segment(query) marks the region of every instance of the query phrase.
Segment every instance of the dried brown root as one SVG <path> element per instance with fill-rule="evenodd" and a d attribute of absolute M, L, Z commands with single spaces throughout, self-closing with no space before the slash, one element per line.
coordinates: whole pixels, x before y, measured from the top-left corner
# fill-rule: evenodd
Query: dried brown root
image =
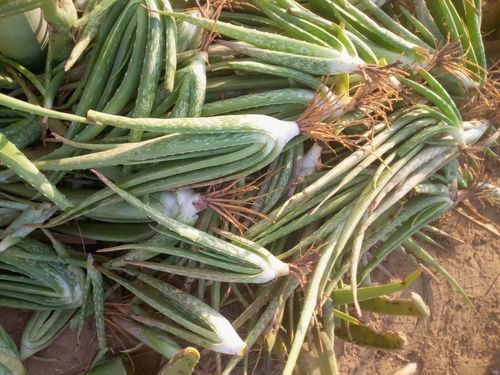
<path fill-rule="evenodd" d="M 363 88 L 366 93 L 377 91 L 385 94 L 387 98 L 398 98 L 400 88 L 398 82 L 395 80 L 397 76 L 408 76 L 407 72 L 399 68 L 401 62 L 396 62 L 382 66 L 370 65 L 365 66 L 360 72 L 364 79 L 364 84 Z"/>
<path fill-rule="evenodd" d="M 337 96 L 332 89 L 334 84 L 328 87 L 326 84 L 328 77 L 323 77 L 318 88 L 316 90 L 315 95 L 305 110 L 298 119 L 299 126 L 306 126 L 310 123 L 320 123 L 326 121 L 332 121 L 341 117 L 346 111 L 346 105 L 350 100 L 344 95 Z"/>
<path fill-rule="evenodd" d="M 465 202 L 461 202 L 459 206 L 454 210 L 468 221 L 473 223 L 477 225 L 498 237 L 500 237 L 500 226 L 490 219 L 481 214 L 473 207 L 469 203 Z"/>
<path fill-rule="evenodd" d="M 121 304 L 107 303 L 105 306 L 105 322 L 109 332 L 122 348 L 118 351 L 126 355 L 132 367 L 134 362 L 132 356 L 138 350 L 144 347 L 144 344 L 124 329 L 120 323 L 120 321 L 130 321 L 129 317 L 132 313 L 129 307 Z"/>
<path fill-rule="evenodd" d="M 230 11 L 243 11 L 243 12 L 247 11 L 252 10 L 255 12 L 259 12 L 259 8 L 250 2 L 245 0 L 212 0 L 212 2 L 213 6 L 217 8 L 222 4 L 223 9 L 226 9 Z"/>
<path fill-rule="evenodd" d="M 313 270 L 315 263 L 320 259 L 320 253 L 313 247 L 312 247 L 293 262 L 288 264 L 290 270 L 290 274 L 298 280 L 300 285 L 302 289 L 305 289 L 305 285 L 307 284 L 307 275 Z"/>
<path fill-rule="evenodd" d="M 208 1 L 203 5 L 200 4 L 198 0 L 196 0 L 196 5 L 199 10 L 202 17 L 213 20 L 217 22 L 223 9 L 228 7 L 229 0 L 213 1 Z M 211 30 L 204 30 L 203 32 L 200 50 L 207 53 L 209 47 L 218 36 L 218 33 L 215 32 L 215 23 Z"/>
<path fill-rule="evenodd" d="M 461 114 L 464 120 L 469 120 L 476 119 L 480 120 L 485 119 L 490 120 L 497 129 L 500 125 L 500 112 L 498 109 L 500 106 L 500 62 L 499 62 L 489 69 L 486 82 L 476 89 L 473 94 L 467 96 L 460 109 Z"/>
<path fill-rule="evenodd" d="M 382 120 L 387 122 L 387 113 L 392 112 L 394 104 L 402 100 L 401 93 L 401 86 L 396 77 L 401 76 L 407 76 L 408 73 L 399 68 L 400 63 L 397 62 L 383 66 L 368 65 L 359 72 L 362 76 L 364 80 L 358 85 L 353 88 L 354 92 L 353 96 L 354 100 L 353 105 L 353 109 L 361 110 L 366 115 L 367 125 L 374 125 Z"/>
<path fill-rule="evenodd" d="M 498 210 L 500 209 L 500 189 L 490 182 L 492 179 L 486 168 L 486 163 L 483 156 L 477 154 L 478 151 L 473 148 L 463 151 L 461 158 L 461 167 L 462 173 L 472 180 L 467 188 L 459 191 L 456 200 L 455 211 L 468 222 L 478 225 L 496 236 L 500 236 L 500 226 L 489 218 L 481 214 L 476 208 L 478 204 L 484 208 L 488 205 Z M 484 153 L 484 148 L 480 150 Z"/>
<path fill-rule="evenodd" d="M 393 111 L 394 104 L 402 100 L 401 93 L 401 86 L 397 80 L 396 76 L 407 76 L 406 72 L 398 68 L 399 62 L 381 67 L 370 65 L 363 68 L 359 73 L 363 78 L 361 83 L 351 88 L 351 92 L 344 95 L 338 96 L 333 93 L 331 88 L 326 94 L 324 90 L 318 90 L 307 108 L 297 121 L 302 133 L 325 145 L 331 149 L 329 142 L 337 142 L 346 146 L 354 146 L 361 141 L 365 141 L 366 137 L 361 136 L 362 139 L 342 134 L 346 128 L 362 125 L 367 129 L 371 129 L 382 121 L 388 123 L 387 114 Z M 350 111 L 357 111 L 362 113 L 363 117 L 355 120 L 345 121 L 340 121 L 341 116 Z M 354 142 L 349 138 L 355 138 Z"/>
<path fill-rule="evenodd" d="M 240 234 L 244 234 L 248 228 L 244 221 L 255 223 L 259 218 L 272 221 L 268 216 L 254 209 L 255 203 L 272 192 L 268 192 L 264 194 L 251 194 L 260 190 L 261 186 L 276 174 L 279 170 L 273 170 L 261 175 L 242 186 L 238 186 L 242 180 L 235 180 L 230 183 L 210 186 L 204 197 L 203 203 L 217 213 L 221 219 L 226 220 L 236 228 Z"/>
<path fill-rule="evenodd" d="M 479 169 L 474 176 L 474 181 L 467 189 L 459 191 L 456 204 L 453 210 L 456 212 L 469 223 L 477 225 L 491 233 L 499 237 L 500 237 L 500 227 L 497 223 L 480 213 L 475 206 L 478 205 L 471 202 L 473 201 L 477 202 L 484 207 L 488 205 L 496 209 L 500 209 L 500 197 L 498 193 L 499 189 L 493 185 L 488 183 L 490 178 L 485 171 L 484 163 L 481 163 Z"/>
<path fill-rule="evenodd" d="M 393 110 L 393 103 L 400 100 L 399 91 L 392 88 L 383 89 L 394 83 L 392 79 L 398 74 L 403 73 L 393 65 L 380 68 L 374 67 L 370 70 L 372 75 L 371 82 L 361 84 L 354 88 L 355 92 L 353 96 L 335 96 L 330 87 L 329 94 L 318 90 L 303 114 L 297 120 L 301 133 L 313 139 L 325 148 L 336 154 L 336 149 L 339 145 L 350 150 L 361 148 L 373 152 L 371 142 L 375 134 L 375 125 L 385 124 L 389 127 L 390 122 L 386 115 Z M 364 116 L 358 119 L 344 121 L 339 119 L 344 113 L 362 109 Z M 368 131 L 361 133 L 357 132 L 350 134 L 344 130 L 355 126 L 364 128 Z M 381 80 L 392 80 L 382 84 Z M 373 79 L 376 75 L 380 79 Z M 384 162 L 380 157 L 379 159 L 383 164 Z"/>
<path fill-rule="evenodd" d="M 61 106 L 68 102 L 68 101 L 70 97 L 74 92 L 74 90 L 69 89 L 65 89 L 64 91 L 64 87 L 63 85 L 63 89 L 59 94 L 56 100 L 56 102 L 57 106 Z"/>
<path fill-rule="evenodd" d="M 427 65 L 426 70 L 429 71 L 436 67 L 440 68 L 459 79 L 466 89 L 471 87 L 465 87 L 463 80 L 464 78 L 474 82 L 482 82 L 483 78 L 474 70 L 478 70 L 484 73 L 484 68 L 472 62 L 467 59 L 467 51 L 464 52 L 459 41 L 455 41 L 451 42 L 448 38 L 448 41 L 442 45 L 438 45 L 434 54 L 431 55 Z"/>
<path fill-rule="evenodd" d="M 350 136 L 341 134 L 346 128 L 358 125 L 363 124 L 363 120 L 349 121 L 341 121 L 340 118 L 347 112 L 353 109 L 353 98 L 349 97 L 348 94 L 338 96 L 334 94 L 331 87 L 325 92 L 323 83 L 305 110 L 296 121 L 299 127 L 301 134 L 305 135 L 313 139 L 321 145 L 333 151 L 332 142 L 336 142 L 346 146 L 350 146 L 352 142 L 349 140 Z"/>
<path fill-rule="evenodd" d="M 481 188 L 474 194 L 474 199 L 477 199 L 484 206 L 488 205 L 493 207 L 499 210 L 500 208 L 500 199 L 499 192 L 500 188 L 496 187 L 485 182 L 478 186 Z"/>
<path fill-rule="evenodd" d="M 489 205 L 498 209 L 500 208 L 500 197 L 498 193 L 500 189 L 496 188 L 492 182 L 493 178 L 486 169 L 486 163 L 484 157 L 476 154 L 474 148 L 470 148 L 463 151 L 461 159 L 461 165 L 462 175 L 467 174 L 472 180 L 467 188 L 459 192 L 458 202 L 466 202 L 472 200 L 476 200 L 484 206 Z M 480 149 L 482 152 L 484 149 Z"/>

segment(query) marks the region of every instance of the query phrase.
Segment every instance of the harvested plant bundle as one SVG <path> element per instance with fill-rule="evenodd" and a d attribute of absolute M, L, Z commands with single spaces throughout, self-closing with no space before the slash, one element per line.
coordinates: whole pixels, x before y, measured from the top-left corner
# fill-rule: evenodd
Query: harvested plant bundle
<path fill-rule="evenodd" d="M 162 0 L 92 0 L 85 2 L 34 0 L 0 1 L 0 306 L 34 311 L 23 332 L 19 352 L 5 332 L 0 328 L 0 373 L 24 374 L 21 362 L 51 344 L 64 329 L 74 329 L 79 339 L 87 321 L 92 319 L 98 350 L 81 366 L 83 372 L 129 374 L 133 366 L 115 351 L 129 355 L 144 346 L 165 358 L 157 374 L 205 372 L 229 375 L 247 372 L 257 353 L 284 374 L 316 372 L 331 375 L 338 372 L 332 343 L 337 338 L 374 349 L 399 350 L 406 344 L 403 334 L 373 330 L 367 313 L 426 318 L 432 313 L 421 295 L 393 296 L 410 288 L 421 269 L 384 284 L 375 284 L 376 271 L 395 250 L 442 276 L 471 304 L 470 298 L 454 277 L 435 260 L 426 245 L 441 247 L 434 237 L 449 235 L 432 224 L 450 210 L 464 210 L 473 195 L 498 208 L 498 190 L 481 176 L 481 160 L 491 156 L 499 134 L 496 113 L 500 96 L 481 38 L 481 1 L 471 1 L 273 0 L 187 2 Z M 487 230 L 500 233 L 494 223 L 482 224 Z M 473 217 L 487 220 L 478 211 Z"/>

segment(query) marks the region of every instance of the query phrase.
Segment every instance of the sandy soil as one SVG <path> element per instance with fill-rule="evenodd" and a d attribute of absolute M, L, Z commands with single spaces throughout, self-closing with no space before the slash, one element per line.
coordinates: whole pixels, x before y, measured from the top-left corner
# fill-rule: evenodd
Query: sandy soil
<path fill-rule="evenodd" d="M 446 251 L 436 250 L 432 252 L 435 257 L 462 285 L 473 300 L 473 308 L 441 278 L 434 279 L 426 275 L 417 280 L 413 289 L 423 296 L 431 307 L 431 317 L 426 321 L 417 322 L 417 318 L 402 318 L 366 316 L 366 320 L 373 322 L 373 328 L 404 332 L 407 338 L 407 344 L 404 350 L 396 352 L 386 352 L 360 348 L 348 343 L 343 343 L 339 351 L 339 366 L 342 374 L 391 374 L 411 362 L 417 363 L 419 374 L 500 374 L 499 306 L 500 282 L 498 278 L 500 270 L 499 259 L 500 240 L 479 229 L 462 230 L 466 244 L 455 246 L 448 246 Z M 395 252 L 384 265 L 395 277 L 402 277 L 414 269 L 414 265 L 408 262 L 408 258 Z M 380 274 L 378 280 L 387 282 L 390 278 Z"/>

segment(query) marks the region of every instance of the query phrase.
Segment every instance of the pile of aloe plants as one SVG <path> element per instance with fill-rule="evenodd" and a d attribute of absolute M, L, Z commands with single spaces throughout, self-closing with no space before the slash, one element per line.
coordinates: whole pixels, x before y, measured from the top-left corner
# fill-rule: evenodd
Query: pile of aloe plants
<path fill-rule="evenodd" d="M 133 353 L 146 347 L 164 357 L 162 368 L 149 369 L 157 374 L 229 373 L 337 374 L 334 340 L 394 351 L 405 346 L 404 334 L 377 331 L 369 326 L 371 313 L 427 318 L 431 311 L 416 292 L 407 299 L 390 295 L 410 288 L 423 269 L 439 274 L 470 302 L 460 285 L 433 257 L 429 246 L 440 247 L 436 239 L 450 236 L 432 223 L 475 193 L 498 206 L 498 189 L 482 179 L 482 160 L 495 157 L 498 87 L 481 38 L 481 0 L 307 0 L 233 0 L 202 3 L 177 0 L 0 0 L 0 306 L 32 311 L 18 347 L 0 326 L 0 374 L 25 374 L 23 361 L 49 346 L 64 330 L 73 330 L 78 337 L 89 324 L 96 349 L 76 371 L 92 374 L 131 374 Z M 377 285 L 371 277 L 394 251 L 403 252 L 416 270 L 402 280 Z"/>

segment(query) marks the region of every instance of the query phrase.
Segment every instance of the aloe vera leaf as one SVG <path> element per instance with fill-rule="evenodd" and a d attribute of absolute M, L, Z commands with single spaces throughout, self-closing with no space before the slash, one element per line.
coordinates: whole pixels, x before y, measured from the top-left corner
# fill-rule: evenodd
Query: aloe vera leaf
<path fill-rule="evenodd" d="M 120 326 L 120 328 L 160 354 L 169 359 L 174 357 L 182 348 L 165 332 L 155 328 L 130 320 L 118 317 L 113 317 L 113 321 Z M 131 310 L 135 311 L 136 306 L 133 306 Z"/>
<path fill-rule="evenodd" d="M 425 250 L 416 242 L 411 238 L 410 238 L 402 243 L 405 250 L 407 250 L 424 263 L 429 266 L 433 268 L 445 278 L 450 284 L 450 285 L 460 293 L 468 303 L 472 304 L 472 302 L 467 294 L 463 288 L 457 280 L 443 267 Z"/>
<path fill-rule="evenodd" d="M 71 29 L 78 19 L 76 8 L 71 0 L 60 0 L 56 1 L 46 1 L 41 7 L 44 17 L 49 24 L 50 36 L 50 49 L 53 59 L 58 62 L 65 60 L 70 54 L 73 47 L 74 43 L 71 33 Z"/>
<path fill-rule="evenodd" d="M 102 275 L 96 268 L 93 263 L 93 257 L 89 253 L 87 267 L 87 271 L 90 277 L 92 285 L 92 297 L 94 305 L 96 330 L 97 334 L 97 339 L 100 351 L 98 356 L 101 356 L 108 351 L 106 340 L 106 335 L 104 317 L 104 295 L 103 280 Z"/>
<path fill-rule="evenodd" d="M 318 333 L 319 339 L 323 345 L 318 345 L 312 339 L 309 343 L 304 344 L 300 355 L 297 368 L 299 368 L 301 373 L 312 375 L 336 375 L 338 372 L 336 364 L 335 354 L 333 348 L 333 344 L 326 332 L 322 331 Z"/>
<path fill-rule="evenodd" d="M 14 209 L 0 207 L 0 226 L 4 227 L 10 225 L 19 215 L 19 211 L 18 211 Z"/>
<path fill-rule="evenodd" d="M 101 241 L 114 242 L 134 242 L 147 240 L 155 234 L 148 224 L 110 223 L 103 223 L 83 222 L 76 225 L 68 224 L 56 227 L 54 230 L 57 232 L 78 236 L 85 238 Z"/>
<path fill-rule="evenodd" d="M 198 245 L 217 253 L 226 253 L 228 257 L 240 259 L 256 265 L 256 275 L 252 275 L 248 281 L 255 282 L 265 282 L 280 276 L 288 274 L 288 266 L 275 258 L 266 249 L 261 248 L 254 244 L 255 248 L 239 247 L 199 230 L 167 217 L 142 202 L 127 192 L 122 190 L 112 183 L 97 171 L 93 171 L 107 186 L 132 205 L 138 208 L 173 233 L 179 236 L 184 240 L 193 242 Z"/>
<path fill-rule="evenodd" d="M 19 358 L 19 354 L 17 348 L 15 344 L 4 328 L 0 324 L 0 374 L 11 375 L 25 375 L 26 371 L 23 366 Z"/>
<path fill-rule="evenodd" d="M 177 325 L 173 325 L 164 319 L 160 320 L 141 314 L 136 314 L 132 316 L 136 321 L 167 331 L 172 334 L 194 343 L 212 350 L 240 356 L 244 354 L 246 347 L 230 324 L 224 317 L 197 298 L 178 289 L 164 282 L 144 274 L 137 274 L 138 279 L 144 282 L 143 287 L 139 287 L 136 283 L 128 281 L 110 272 L 102 270 L 104 274 L 125 288 L 166 317 L 174 317 Z"/>
<path fill-rule="evenodd" d="M 158 373 L 158 375 L 189 375 L 193 373 L 194 369 L 200 358 L 200 353 L 196 349 L 191 347 L 187 347 L 180 352 L 161 369 Z"/>
<path fill-rule="evenodd" d="M 2 236 L 3 238 L 0 243 L 0 252 L 1 252 L 16 244 L 22 239 L 30 234 L 30 233 L 37 228 L 33 224 L 41 224 L 55 213 L 57 209 L 56 207 L 46 203 L 34 205 L 25 210 L 3 231 Z"/>
<path fill-rule="evenodd" d="M 360 278 L 361 280 L 365 279 L 374 268 L 393 251 L 397 248 L 410 236 L 419 230 L 425 225 L 441 216 L 445 212 L 452 207 L 453 203 L 449 198 L 445 197 L 442 203 L 433 204 L 409 220 L 395 232 L 373 253 L 373 257 L 364 267 Z"/>
<path fill-rule="evenodd" d="M 85 27 L 71 52 L 68 60 L 65 65 L 65 71 L 69 71 L 77 61 L 83 54 L 98 33 L 99 29 L 105 18 L 106 13 L 110 6 L 114 4 L 117 0 L 107 0 L 99 3 L 93 10 L 82 17 L 75 23 L 74 27 L 79 27 L 85 24 Z"/>
<path fill-rule="evenodd" d="M 31 185 L 41 193 L 48 199 L 57 205 L 63 210 L 65 210 L 72 206 L 71 202 L 48 180 L 44 174 L 40 172 L 32 162 L 13 144 L 2 134 L 0 132 L 0 160 L 10 169 Z"/>
<path fill-rule="evenodd" d="M 44 4 L 48 0 L 10 0 L 8 1 L 2 1 L 0 5 L 0 18 L 9 16 L 25 12 L 39 7 Z"/>
<path fill-rule="evenodd" d="M 415 316 L 427 319 L 430 315 L 430 310 L 429 308 L 417 293 L 412 293 L 411 298 L 398 299 L 400 298 L 392 299 L 386 296 L 381 296 L 360 303 L 361 310 L 369 311 L 381 314 L 396 315 Z"/>
<path fill-rule="evenodd" d="M 446 250 L 446 248 L 441 244 L 428 235 L 421 231 L 414 233 L 414 237 L 441 250 Z"/>
<path fill-rule="evenodd" d="M 269 325 L 278 310 L 294 292 L 299 285 L 298 279 L 290 277 L 280 284 L 271 284 L 277 287 L 269 287 L 272 291 L 271 296 L 272 298 L 264 303 L 265 309 L 259 314 L 256 322 L 248 333 L 245 339 L 245 343 L 251 348 Z M 239 356 L 232 356 L 221 375 L 230 375 L 238 363 L 242 358 Z M 238 325 L 243 324 L 239 317 L 236 321 L 240 321 Z M 249 318 L 247 314 L 248 308 L 245 312 L 245 318 Z M 262 298 L 267 299 L 266 294 Z"/>
<path fill-rule="evenodd" d="M 129 373 L 126 368 L 121 357 L 117 357 L 96 366 L 89 371 L 86 375 L 128 375 Z"/>
<path fill-rule="evenodd" d="M 397 332 L 386 332 L 378 333 L 368 326 L 361 324 L 358 325 L 352 324 L 347 327 L 344 323 L 335 330 L 335 335 L 344 340 L 363 346 L 388 350 L 395 350 L 402 349 L 406 341 L 402 334 Z"/>
<path fill-rule="evenodd" d="M 35 312 L 25 327 L 22 336 L 20 346 L 20 359 L 25 360 L 48 346 L 64 331 L 75 312 L 77 309 L 69 309 L 67 310 L 43 310 Z"/>
<path fill-rule="evenodd" d="M 333 313 L 334 317 L 344 321 L 348 323 L 355 324 L 362 324 L 362 322 L 356 318 L 348 314 L 337 309 L 333 309 Z"/>
<path fill-rule="evenodd" d="M 91 309 L 91 292 L 92 284 L 90 274 L 87 273 L 83 290 L 82 302 L 79 314 L 76 319 L 71 322 L 72 325 L 76 326 L 77 330 L 77 340 L 79 343 L 81 332 L 83 331 L 85 320 L 88 314 Z M 89 258 L 87 258 L 87 266 L 89 262 Z"/>
<path fill-rule="evenodd" d="M 377 285 L 357 288 L 358 294 L 357 298 L 359 302 L 365 301 L 385 295 L 391 294 L 400 291 L 404 290 L 411 286 L 414 281 L 418 278 L 422 271 L 421 269 L 417 269 L 410 274 L 403 280 L 381 285 Z M 333 291 L 331 295 L 334 305 L 341 305 L 350 304 L 354 302 L 351 288 L 345 288 L 343 289 L 338 289 Z"/>

